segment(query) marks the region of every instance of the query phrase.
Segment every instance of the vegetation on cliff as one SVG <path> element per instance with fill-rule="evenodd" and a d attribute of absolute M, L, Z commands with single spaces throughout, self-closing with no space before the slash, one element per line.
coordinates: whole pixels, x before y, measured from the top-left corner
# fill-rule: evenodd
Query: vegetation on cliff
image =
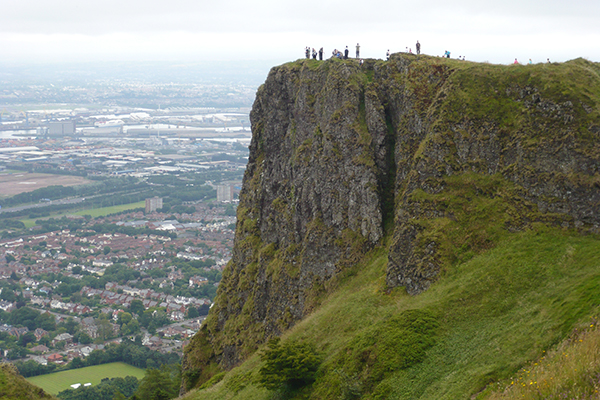
<path fill-rule="evenodd" d="M 600 66 L 581 59 L 558 65 L 494 66 L 434 58 L 394 55 L 389 62 L 366 60 L 363 67 L 351 60 L 303 61 L 274 68 L 258 96 L 253 112 L 253 145 L 242 192 L 234 255 L 206 324 L 186 349 L 183 374 L 186 388 L 203 387 L 187 396 L 201 399 L 247 398 L 441 399 L 484 398 L 529 363 L 540 358 L 599 312 L 600 254 Z M 261 386 L 261 344 L 281 334 L 282 346 L 306 345 L 314 348 L 320 359 L 313 381 L 277 392 Z"/>
<path fill-rule="evenodd" d="M 23 400 L 30 400 L 53 399 L 54 397 L 46 393 L 40 388 L 33 385 L 26 381 L 23 377 L 19 375 L 18 370 L 12 364 L 4 363 L 0 365 L 0 399 Z"/>

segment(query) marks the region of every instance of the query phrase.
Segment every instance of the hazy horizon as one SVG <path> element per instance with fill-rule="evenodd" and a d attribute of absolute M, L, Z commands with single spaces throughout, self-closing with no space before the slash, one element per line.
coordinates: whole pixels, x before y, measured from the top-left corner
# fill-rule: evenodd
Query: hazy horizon
<path fill-rule="evenodd" d="M 396 53 L 413 47 L 418 39 L 421 43 L 423 53 L 435 56 L 450 50 L 453 58 L 461 56 L 473 61 L 509 64 L 516 58 L 521 62 L 564 61 L 580 57 L 600 62 L 600 48 L 594 44 L 600 40 L 600 30 L 595 19 L 600 13 L 600 2 L 588 0 L 568 3 L 555 0 L 506 0 L 502 2 L 485 2 L 472 0 L 409 2 L 308 0 L 303 3 L 267 0 L 251 3 L 235 0 L 224 3 L 177 0 L 167 3 L 156 0 L 103 1 L 99 2 L 23 0 L 5 7 L 0 15 L 0 43 L 3 63 L 45 63 L 90 61 L 141 62 L 170 60 L 174 62 L 193 63 L 207 61 L 252 61 L 271 60 L 273 65 L 302 58 L 305 46 L 324 49 L 327 59 L 334 48 L 343 49 L 348 46 L 352 56 L 357 42 L 361 44 L 361 56 L 367 58 L 384 58 L 387 50 Z"/>

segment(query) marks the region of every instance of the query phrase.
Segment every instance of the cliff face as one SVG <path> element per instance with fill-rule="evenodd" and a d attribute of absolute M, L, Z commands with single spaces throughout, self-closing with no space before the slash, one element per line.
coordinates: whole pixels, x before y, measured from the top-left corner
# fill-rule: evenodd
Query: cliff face
<path fill-rule="evenodd" d="M 316 307 L 322 295 L 332 290 L 345 270 L 375 246 L 386 244 L 389 256 L 386 280 L 387 288 L 402 286 L 412 295 L 422 292 L 466 252 L 476 253 L 494 246 L 493 237 L 486 233 L 451 238 L 447 231 L 457 217 L 448 203 L 454 201 L 447 189 L 459 179 L 487 181 L 477 187 L 476 195 L 510 204 L 510 212 L 499 214 L 505 230 L 518 231 L 537 221 L 598 232 L 600 197 L 600 66 L 580 59 L 560 65 L 493 66 L 433 58 L 394 55 L 389 62 L 367 60 L 361 67 L 352 60 L 302 61 L 273 68 L 258 92 L 251 116 L 253 135 L 240 201 L 233 258 L 224 273 L 215 304 L 203 328 L 186 349 L 184 383 L 188 388 L 212 375 L 219 368 L 230 368 L 245 358 L 268 338 L 280 334 Z"/>

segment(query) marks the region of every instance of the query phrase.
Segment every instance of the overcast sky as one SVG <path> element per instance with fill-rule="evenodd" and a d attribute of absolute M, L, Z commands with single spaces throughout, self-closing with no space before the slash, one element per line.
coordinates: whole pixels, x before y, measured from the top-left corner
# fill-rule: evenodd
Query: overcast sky
<path fill-rule="evenodd" d="M 453 58 L 464 55 L 469 60 L 508 64 L 516 59 L 525 63 L 530 57 L 534 62 L 563 61 L 581 57 L 600 62 L 600 0 L 424 0 L 420 1 L 390 0 L 221 0 L 0 0 L 0 62 L 113 61 L 145 61 L 166 60 L 194 62 L 200 60 L 272 60 L 276 64 L 303 57 L 304 47 L 324 48 L 327 57 L 334 48 L 344 49 L 347 44 L 353 54 L 356 43 L 360 43 L 362 57 L 383 58 L 386 51 L 397 52 L 412 48 L 418 39 L 422 45 L 422 53 L 439 56 L 449 49 Z"/>

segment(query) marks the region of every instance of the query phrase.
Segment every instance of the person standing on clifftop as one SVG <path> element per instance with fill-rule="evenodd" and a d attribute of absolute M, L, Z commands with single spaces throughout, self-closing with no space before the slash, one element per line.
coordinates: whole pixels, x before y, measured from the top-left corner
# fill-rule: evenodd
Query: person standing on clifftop
<path fill-rule="evenodd" d="M 388 48 L 386 55 L 386 61 L 389 61 L 390 54 L 390 50 Z"/>
<path fill-rule="evenodd" d="M 315 61 L 317 58 L 317 52 L 313 47 L 312 50 L 312 56 Z"/>
<path fill-rule="evenodd" d="M 346 48 L 344 52 L 344 59 L 348 59 L 349 50 L 347 45 Z"/>
<path fill-rule="evenodd" d="M 420 55 L 420 48 L 421 46 L 418 40 L 417 39 L 416 46 L 416 54 L 419 55 Z"/>
<path fill-rule="evenodd" d="M 307 46 L 305 49 L 305 55 L 306 59 L 310 59 L 310 47 Z"/>
<path fill-rule="evenodd" d="M 321 47 L 319 51 L 319 60 L 322 61 L 323 59 L 323 47 Z"/>
<path fill-rule="evenodd" d="M 357 43 L 356 48 L 356 57 L 357 59 L 360 58 L 360 47 L 359 43 Z"/>

